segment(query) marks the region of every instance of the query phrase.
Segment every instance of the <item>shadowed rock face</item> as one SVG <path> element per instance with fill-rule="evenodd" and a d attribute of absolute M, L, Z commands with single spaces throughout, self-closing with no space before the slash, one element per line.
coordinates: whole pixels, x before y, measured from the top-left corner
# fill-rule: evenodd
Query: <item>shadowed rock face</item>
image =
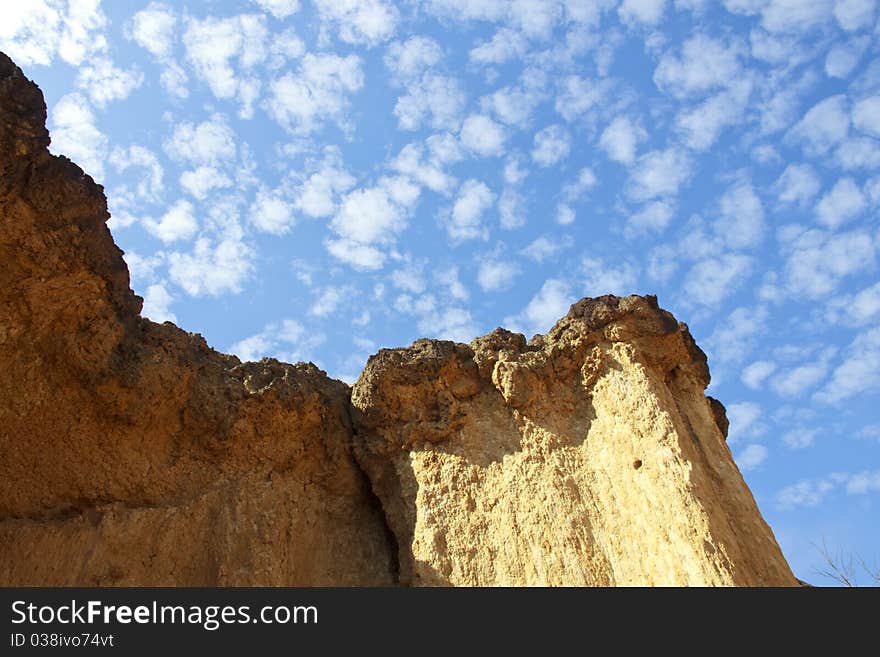
<path fill-rule="evenodd" d="M 49 155 L 42 94 L 5 55 L 0 54 L 0 404 L 0 585 L 276 585 L 797 584 L 730 456 L 723 405 L 703 396 L 709 377 L 706 359 L 686 329 L 649 297 L 583 299 L 545 335 L 531 339 L 500 329 L 466 344 L 429 340 L 378 352 L 352 389 L 309 364 L 245 363 L 209 348 L 202 337 L 139 317 L 142 300 L 130 291 L 127 267 L 105 224 L 108 216 L 102 189 L 68 159 Z"/>
<path fill-rule="evenodd" d="M 363 474 L 352 458 L 347 385 L 330 379 L 313 365 L 271 362 L 245 363 L 210 349 L 201 337 L 138 317 L 142 301 L 130 291 L 127 267 L 104 222 L 109 218 L 102 189 L 66 158 L 49 155 L 42 94 L 7 57 L 0 55 L 0 302 L 0 585 L 136 585 L 377 585 L 394 583 L 396 561 L 381 511 Z"/>

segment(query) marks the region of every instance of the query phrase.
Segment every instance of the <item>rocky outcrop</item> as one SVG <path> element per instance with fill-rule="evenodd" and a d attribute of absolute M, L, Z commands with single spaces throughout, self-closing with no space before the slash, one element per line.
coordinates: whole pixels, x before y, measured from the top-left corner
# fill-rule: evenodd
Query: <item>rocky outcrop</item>
<path fill-rule="evenodd" d="M 67 158 L 49 155 L 43 95 L 7 57 L 0 56 L 0 309 L 0 584 L 237 585 L 377 585 L 394 583 L 396 563 L 380 508 L 352 456 L 347 387 L 311 365 L 268 362 L 241 364 L 237 358 L 217 353 L 199 336 L 140 318 L 141 299 L 130 291 L 127 267 L 105 224 L 108 216 L 103 190 Z"/>
<path fill-rule="evenodd" d="M 105 224 L 108 217 L 102 188 L 68 159 L 49 154 L 42 94 L 9 59 L 0 54 L 0 392 L 0 585 L 411 585 L 652 584 L 793 585 L 797 584 L 732 459 L 723 437 L 727 423 L 721 403 L 703 396 L 709 377 L 705 357 L 686 330 L 651 297 L 584 299 L 547 334 L 530 340 L 501 329 L 465 345 L 427 339 L 373 356 L 353 389 L 308 364 L 246 363 L 208 348 L 202 337 L 140 318 L 141 299 L 130 291 L 127 267 Z"/>
<path fill-rule="evenodd" d="M 401 582 L 416 585 L 793 585 L 795 581 L 736 466 L 722 434 L 723 407 L 703 396 L 710 379 L 705 357 L 686 329 L 650 297 L 582 299 L 546 334 L 526 343 L 524 337 L 500 329 L 467 345 L 423 340 L 406 349 L 383 350 L 371 358 L 353 390 L 357 455 L 373 483 L 399 544 Z"/>

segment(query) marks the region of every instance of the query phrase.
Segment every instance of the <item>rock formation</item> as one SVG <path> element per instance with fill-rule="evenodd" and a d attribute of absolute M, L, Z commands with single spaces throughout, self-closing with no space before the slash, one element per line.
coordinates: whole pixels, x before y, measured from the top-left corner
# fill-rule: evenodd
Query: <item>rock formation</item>
<path fill-rule="evenodd" d="M 466 345 L 427 339 L 373 356 L 352 389 L 309 364 L 249 363 L 213 351 L 200 336 L 139 317 L 142 300 L 130 291 L 127 267 L 105 224 L 108 215 L 101 187 L 68 159 L 49 154 L 43 95 L 4 54 L 0 56 L 0 585 L 768 585 L 797 584 L 726 447 L 723 405 L 703 395 L 709 380 L 706 360 L 686 329 L 649 297 L 583 299 L 546 335 L 531 339 L 499 329 Z"/>

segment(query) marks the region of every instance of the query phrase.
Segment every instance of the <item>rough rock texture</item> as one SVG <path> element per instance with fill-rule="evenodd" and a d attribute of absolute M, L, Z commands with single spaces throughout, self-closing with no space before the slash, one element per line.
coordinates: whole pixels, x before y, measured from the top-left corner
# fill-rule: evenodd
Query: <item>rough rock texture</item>
<path fill-rule="evenodd" d="M 42 94 L 7 57 L 0 56 L 0 585 L 291 585 L 768 584 L 797 585 L 723 442 L 727 424 L 722 404 L 703 395 L 709 379 L 706 360 L 686 329 L 648 297 L 584 299 L 546 335 L 531 340 L 500 329 L 467 345 L 425 340 L 373 356 L 353 390 L 308 364 L 289 365 L 270 360 L 248 364 L 210 349 L 201 337 L 138 317 L 142 300 L 130 291 L 127 268 L 104 223 L 108 217 L 102 189 L 68 159 L 49 155 Z"/>
<path fill-rule="evenodd" d="M 371 358 L 353 390 L 357 456 L 370 477 L 399 543 L 401 583 L 417 585 L 796 585 L 796 581 L 734 463 L 723 436 L 727 424 L 721 404 L 703 396 L 710 379 L 705 358 L 685 327 L 657 306 L 655 297 L 604 297 L 579 301 L 550 331 L 527 344 L 523 336 L 500 329 L 467 345 L 421 339 L 406 349 L 383 350 Z"/>
<path fill-rule="evenodd" d="M 395 563 L 383 517 L 368 484 L 351 456 L 347 387 L 310 365 L 288 365 L 270 361 L 246 364 L 210 349 L 201 337 L 139 318 L 141 299 L 130 292 L 127 268 L 105 224 L 108 216 L 102 189 L 68 159 L 49 155 L 43 95 L 5 55 L 0 55 L 0 398 L 0 584 L 344 585 L 393 583 Z"/>

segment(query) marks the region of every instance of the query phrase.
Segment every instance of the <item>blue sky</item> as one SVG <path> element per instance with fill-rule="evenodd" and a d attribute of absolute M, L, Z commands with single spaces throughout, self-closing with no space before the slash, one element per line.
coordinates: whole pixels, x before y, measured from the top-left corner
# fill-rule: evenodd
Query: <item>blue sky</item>
<path fill-rule="evenodd" d="M 107 189 L 113 236 L 126 254 L 135 291 L 145 297 L 144 315 L 203 334 L 212 346 L 247 359 L 311 360 L 336 377 L 351 381 L 378 347 L 404 345 L 421 336 L 467 341 L 500 325 L 527 333 L 544 332 L 582 295 L 650 293 L 688 325 L 709 357 L 713 380 L 709 393 L 724 401 L 731 420 L 730 447 L 797 575 L 817 584 L 818 542 L 880 561 L 880 278 L 880 73 L 878 12 L 874 0 L 567 0 L 408 0 L 281 0 L 103 3 L 97 0 L 32 0 L 4 5 L 0 45 L 41 86 L 47 100 L 53 152 L 67 154 Z"/>

